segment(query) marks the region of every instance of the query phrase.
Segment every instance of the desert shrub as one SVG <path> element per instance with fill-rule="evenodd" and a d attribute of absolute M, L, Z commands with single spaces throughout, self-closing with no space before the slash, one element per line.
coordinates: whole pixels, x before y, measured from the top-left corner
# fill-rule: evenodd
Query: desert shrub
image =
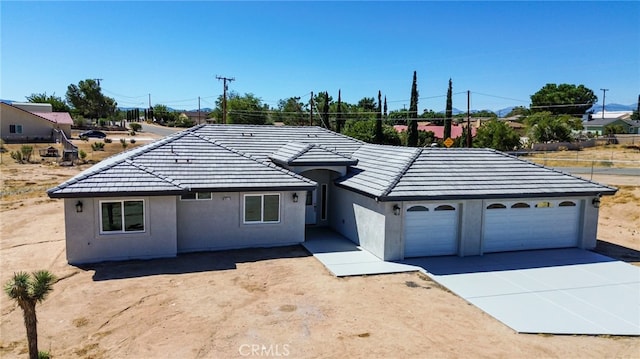
<path fill-rule="evenodd" d="M 82 127 L 86 126 L 86 120 L 81 116 L 79 116 L 73 119 L 73 121 L 74 125 L 78 127 Z"/>
<path fill-rule="evenodd" d="M 107 137 L 107 138 L 104 139 L 104 142 L 107 143 L 112 143 L 112 139 Z"/>
<path fill-rule="evenodd" d="M 120 141 L 121 144 L 123 149 L 125 149 L 127 146 L 128 145 L 125 139 L 123 138 L 121 138 Z"/>
<path fill-rule="evenodd" d="M 12 151 L 10 154 L 11 158 L 15 160 L 16 162 L 21 163 L 22 163 L 22 156 L 21 152 L 17 151 Z"/>
<path fill-rule="evenodd" d="M 20 151 L 21 152 L 23 161 L 28 162 L 30 161 L 33 151 L 33 146 L 29 145 L 22 145 Z"/>
<path fill-rule="evenodd" d="M 135 136 L 136 134 L 136 132 L 132 130 L 129 132 L 130 137 L 131 136 Z"/>
<path fill-rule="evenodd" d="M 130 138 L 130 143 L 132 144 L 136 143 L 136 141 L 133 137 L 131 140 Z"/>
<path fill-rule="evenodd" d="M 129 126 L 131 130 L 135 132 L 139 132 L 141 130 L 142 126 L 141 124 L 137 123 L 130 123 Z"/>
<path fill-rule="evenodd" d="M 87 158 L 87 153 L 83 150 L 79 150 L 79 155 L 80 159 L 85 160 L 86 156 Z"/>
<path fill-rule="evenodd" d="M 91 144 L 91 147 L 93 151 L 104 151 L 104 149 L 105 143 L 101 142 L 95 142 Z"/>
<path fill-rule="evenodd" d="M 38 359 L 50 359 L 51 357 L 50 353 L 47 351 L 39 351 L 38 354 Z"/>
<path fill-rule="evenodd" d="M 107 120 L 105 119 L 101 119 L 98 121 L 99 125 L 99 126 L 104 127 L 107 125 Z"/>

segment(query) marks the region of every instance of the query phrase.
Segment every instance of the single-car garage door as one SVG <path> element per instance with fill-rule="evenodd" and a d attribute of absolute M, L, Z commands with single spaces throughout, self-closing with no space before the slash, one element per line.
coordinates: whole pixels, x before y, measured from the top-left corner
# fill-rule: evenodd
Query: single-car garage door
<path fill-rule="evenodd" d="M 578 245 L 580 201 L 574 200 L 523 200 L 521 201 L 485 201 L 483 232 L 483 253 L 494 252 L 553 248 L 574 247 Z"/>
<path fill-rule="evenodd" d="M 406 212 L 405 221 L 405 257 L 448 255 L 456 254 L 458 250 L 458 206 L 453 204 L 423 204 L 409 207 Z"/>

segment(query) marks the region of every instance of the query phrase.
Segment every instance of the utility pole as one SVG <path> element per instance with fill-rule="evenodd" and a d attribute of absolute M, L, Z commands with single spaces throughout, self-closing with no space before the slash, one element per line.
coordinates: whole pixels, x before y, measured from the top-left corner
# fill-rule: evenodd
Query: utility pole
<path fill-rule="evenodd" d="M 313 126 L 313 91 L 311 91 L 310 96 L 310 126 Z"/>
<path fill-rule="evenodd" d="M 100 82 L 104 79 L 97 78 L 92 79 L 97 82 L 98 87 L 100 87 Z"/>
<path fill-rule="evenodd" d="M 602 118 L 604 121 L 605 103 L 606 91 L 610 90 L 608 89 L 603 89 L 599 89 L 603 91 L 603 95 L 602 112 Z"/>
<path fill-rule="evenodd" d="M 219 76 L 216 75 L 216 79 L 221 80 L 223 80 L 223 114 L 222 123 L 226 125 L 227 115 L 227 93 L 228 87 L 227 82 L 230 82 L 235 81 L 235 78 L 230 78 Z"/>
<path fill-rule="evenodd" d="M 466 140 L 467 144 L 467 148 L 471 148 L 472 146 L 472 134 L 470 122 L 470 92 L 468 89 L 467 94 L 467 136 Z"/>
<path fill-rule="evenodd" d="M 200 107 L 200 96 L 198 96 L 198 125 L 200 125 L 200 110 L 201 112 Z"/>
<path fill-rule="evenodd" d="M 148 97 L 149 108 L 151 108 L 151 96 L 149 92 Z"/>

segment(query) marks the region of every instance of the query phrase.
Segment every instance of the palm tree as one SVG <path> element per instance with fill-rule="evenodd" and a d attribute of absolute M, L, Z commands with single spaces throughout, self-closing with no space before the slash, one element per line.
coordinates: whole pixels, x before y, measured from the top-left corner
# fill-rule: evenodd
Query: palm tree
<path fill-rule="evenodd" d="M 56 279 L 54 275 L 48 271 L 44 270 L 33 272 L 31 276 L 25 272 L 14 273 L 13 278 L 6 283 L 4 289 L 8 296 L 16 301 L 23 311 L 24 319 L 27 335 L 29 354 L 29 359 L 38 359 L 37 331 L 36 304 L 43 301 L 52 290 L 52 286 Z"/>

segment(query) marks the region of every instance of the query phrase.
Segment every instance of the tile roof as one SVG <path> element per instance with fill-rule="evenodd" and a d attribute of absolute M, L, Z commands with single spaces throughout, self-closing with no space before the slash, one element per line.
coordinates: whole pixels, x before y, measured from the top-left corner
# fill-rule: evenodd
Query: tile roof
<path fill-rule="evenodd" d="M 444 126 L 438 125 L 418 124 L 418 131 L 430 131 L 434 133 L 435 138 L 444 139 Z M 451 138 L 454 139 L 462 136 L 463 132 L 466 128 L 466 127 L 459 125 L 451 125 Z M 407 131 L 408 125 L 393 125 L 394 129 L 398 132 L 403 132 Z M 475 136 L 477 129 L 474 127 L 472 127 L 472 136 Z"/>
<path fill-rule="evenodd" d="M 276 164 L 307 166 L 337 164 L 348 166 L 347 175 L 336 180 L 337 185 L 383 201 L 402 200 L 574 196 L 616 193 L 616 189 L 547 168 L 489 149 L 412 148 L 366 144 L 360 141 L 317 127 L 260 126 L 242 125 L 201 125 L 170 136 L 162 140 L 118 154 L 101 162 L 48 192 L 51 197 L 97 196 L 183 193 L 191 190 L 210 191 L 237 191 L 289 189 L 294 190 L 315 188 L 316 183 L 281 167 Z"/>
<path fill-rule="evenodd" d="M 274 162 L 289 166 L 346 166 L 358 164 L 358 160 L 342 154 L 330 149 L 325 148 L 317 144 L 294 142 L 290 142 L 279 149 L 268 157 Z"/>
<path fill-rule="evenodd" d="M 54 123 L 61 124 L 66 124 L 71 125 L 73 124 L 73 120 L 68 112 L 30 112 L 49 121 Z"/>

